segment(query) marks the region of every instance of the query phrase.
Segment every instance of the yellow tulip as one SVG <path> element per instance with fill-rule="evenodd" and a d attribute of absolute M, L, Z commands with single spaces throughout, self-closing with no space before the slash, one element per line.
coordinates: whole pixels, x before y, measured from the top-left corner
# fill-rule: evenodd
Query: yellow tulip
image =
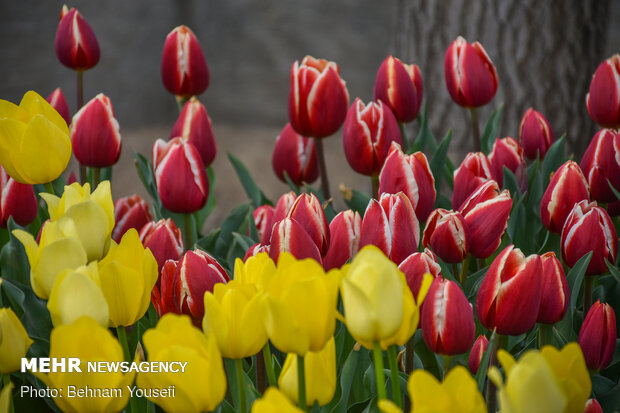
<path fill-rule="evenodd" d="M 380 412 L 383 413 L 401 413 L 404 411 L 398 407 L 395 403 L 389 400 L 385 399 L 380 399 L 377 404 Z"/>
<path fill-rule="evenodd" d="M 154 388 L 167 388 L 174 385 L 175 397 L 148 398 L 167 412 L 188 412 L 211 411 L 215 409 L 225 396 L 226 390 L 226 378 L 221 357 L 214 336 L 207 337 L 199 330 L 193 326 L 188 316 L 168 313 L 161 318 L 155 328 L 146 331 L 143 336 L 143 340 L 148 357 L 148 361 L 176 361 L 187 362 L 184 373 L 139 373 L 137 380 L 138 386 L 145 389 Z"/>
<path fill-rule="evenodd" d="M 250 257 L 244 262 L 239 258 L 235 261 L 234 272 L 234 279 L 242 283 L 255 285 L 258 291 L 265 291 L 271 280 L 276 270 L 276 265 L 267 253 L 260 253 L 251 257 Z"/>
<path fill-rule="evenodd" d="M 250 413 L 271 413 L 275 412 L 284 413 L 302 413 L 303 411 L 295 406 L 295 405 L 275 387 L 269 387 L 261 398 L 255 401 L 252 406 Z"/>
<path fill-rule="evenodd" d="M 33 341 L 29 337 L 25 329 L 15 313 L 9 308 L 0 308 L 0 373 L 4 374 L 11 373 L 20 369 L 21 358 L 25 356 Z"/>
<path fill-rule="evenodd" d="M 320 352 L 308 352 L 304 358 L 304 367 L 306 391 L 306 398 L 309 406 L 313 405 L 315 401 L 321 406 L 328 404 L 332 399 L 334 395 L 337 383 L 336 362 L 336 351 L 334 338 L 332 337 Z M 278 384 L 281 391 L 293 401 L 298 401 L 298 367 L 296 354 L 288 354 L 283 366 L 278 380 Z"/>
<path fill-rule="evenodd" d="M 47 222 L 43 228 L 39 245 L 31 234 L 22 230 L 14 230 L 13 234 L 24 246 L 30 264 L 31 272 L 30 278 L 32 289 L 38 297 L 47 300 L 57 277 L 60 272 L 69 269 L 74 269 L 87 264 L 87 255 L 80 241 L 75 223 L 71 218 L 62 218 L 53 222 Z"/>
<path fill-rule="evenodd" d="M 415 370 L 408 380 L 408 389 L 412 404 L 411 413 L 423 412 L 466 413 L 485 413 L 487 409 L 483 398 L 478 389 L 476 382 L 468 371 L 463 366 L 458 366 L 449 371 L 442 384 L 431 374 L 423 370 Z"/>
<path fill-rule="evenodd" d="M 82 316 L 89 316 L 94 319 L 103 327 L 108 327 L 109 321 L 109 311 L 107 302 L 102 292 L 96 262 L 92 262 L 87 266 L 80 267 L 74 270 L 64 270 L 57 278 L 52 289 L 47 306 L 54 326 L 65 324 L 71 324 Z"/>
<path fill-rule="evenodd" d="M 319 263 L 311 259 L 298 260 L 288 253 L 284 253 L 280 255 L 276 270 L 263 298 L 263 302 L 265 306 L 265 327 L 268 336 L 275 347 L 284 352 L 304 356 L 308 351 L 319 352 L 334 333 L 338 291 L 339 277 L 336 270 L 326 274 Z"/>
<path fill-rule="evenodd" d="M 58 389 L 60 394 L 66 396 L 53 398 L 55 402 L 62 411 L 81 412 L 117 412 L 123 409 L 129 400 L 130 392 L 127 387 L 131 385 L 135 376 L 135 371 L 124 374 L 119 371 L 102 373 L 88 371 L 87 362 L 124 362 L 124 355 L 121 346 L 115 337 L 106 328 L 102 327 L 92 318 L 84 316 L 73 323 L 55 327 L 51 332 L 49 358 L 65 358 L 76 357 L 80 359 L 81 372 L 51 372 L 46 374 L 36 373 L 34 374 L 52 389 Z M 73 391 L 87 388 L 93 391 L 84 395 L 94 397 L 66 397 Z M 111 397 L 104 397 L 108 392 Z"/>
<path fill-rule="evenodd" d="M 112 241 L 107 255 L 98 264 L 98 269 L 101 287 L 109 308 L 110 326 L 114 327 L 132 325 L 144 315 L 148 308 L 150 302 L 151 292 L 157 280 L 158 274 L 157 262 L 150 250 L 144 248 L 135 229 L 130 229 L 123 236 L 119 245 Z"/>
<path fill-rule="evenodd" d="M 77 182 L 65 187 L 61 198 L 47 193 L 41 193 L 47 204 L 51 222 L 53 222 L 63 217 L 72 218 L 75 222 L 79 238 L 87 254 L 88 261 L 101 259 L 105 254 L 109 246 L 111 233 L 114 227 L 114 209 L 109 181 L 102 181 L 91 195 L 89 182 L 81 186 Z"/>
<path fill-rule="evenodd" d="M 261 297 L 257 294 L 255 285 L 243 284 L 236 280 L 232 280 L 227 284 L 219 283 L 215 284 L 213 293 L 207 291 L 204 296 L 204 306 L 205 312 L 202 327 L 207 336 L 214 335 L 220 351 L 224 357 L 234 359 L 249 357 L 259 352 L 268 340 L 262 321 L 260 309 Z"/>
<path fill-rule="evenodd" d="M 70 159 L 72 152 L 69 130 L 65 121 L 49 103 L 34 91 L 28 91 L 23 97 L 19 106 L 5 100 L 0 100 L 0 163 L 11 177 L 20 183 L 31 184 L 42 184 L 50 182 L 58 178 L 65 169 Z"/>
<path fill-rule="evenodd" d="M 9 412 L 11 407 L 12 397 L 12 392 L 14 387 L 13 383 L 9 380 L 9 384 L 4 386 L 0 392 L 0 412 Z"/>

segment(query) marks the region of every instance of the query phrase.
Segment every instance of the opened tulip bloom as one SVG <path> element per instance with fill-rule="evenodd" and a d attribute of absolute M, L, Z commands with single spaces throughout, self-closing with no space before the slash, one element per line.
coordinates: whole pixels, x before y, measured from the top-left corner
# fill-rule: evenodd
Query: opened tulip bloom
<path fill-rule="evenodd" d="M 620 55 L 616 54 L 605 61 L 599 64 L 591 80 L 589 91 L 586 98 L 586 104 L 588 112 L 592 120 L 603 127 L 608 128 L 617 129 L 620 125 L 620 83 L 618 79 L 620 76 Z"/>
<path fill-rule="evenodd" d="M 28 335 L 24 327 L 14 311 L 10 308 L 0 308 L 0 373 L 4 374 L 8 374 L 19 370 L 22 357 L 25 357 L 28 350 L 33 342 Z"/>
<path fill-rule="evenodd" d="M 319 168 L 317 155 L 314 140 L 301 135 L 296 132 L 288 122 L 278 137 L 277 137 L 272 156 L 272 166 L 276 175 L 281 181 L 286 183 L 285 173 L 294 184 L 299 185 L 313 182 L 319 177 Z"/>
<path fill-rule="evenodd" d="M 234 272 L 234 280 L 242 283 L 254 285 L 258 291 L 265 291 L 273 279 L 273 275 L 276 270 L 276 266 L 273 260 L 269 257 L 268 253 L 258 253 L 244 261 L 238 259 L 235 261 Z"/>
<path fill-rule="evenodd" d="M 181 137 L 195 146 L 199 153 L 205 167 L 208 167 L 214 160 L 217 153 L 217 149 L 210 118 L 205 107 L 196 97 L 192 97 L 185 103 L 181 112 L 174 125 L 169 138 Z"/>
<path fill-rule="evenodd" d="M 405 64 L 399 59 L 390 55 L 382 63 L 377 73 L 374 88 L 374 99 L 385 103 L 393 112 L 398 122 L 403 123 L 410 122 L 416 118 L 422 103 L 423 95 L 423 85 L 421 73 L 419 67 L 414 64 Z"/>
<path fill-rule="evenodd" d="M 547 151 L 554 141 L 554 134 L 551 126 L 545 116 L 530 107 L 524 114 L 519 127 L 519 141 L 523 149 L 525 157 L 532 160 L 537 158 L 543 159 Z"/>

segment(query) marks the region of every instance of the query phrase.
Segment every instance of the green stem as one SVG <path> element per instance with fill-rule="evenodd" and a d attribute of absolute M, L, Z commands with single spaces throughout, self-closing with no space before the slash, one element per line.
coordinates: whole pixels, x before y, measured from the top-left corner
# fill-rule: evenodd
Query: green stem
<path fill-rule="evenodd" d="M 101 178 L 101 168 L 93 167 L 92 170 L 92 177 L 93 175 L 92 184 L 92 190 L 93 190 L 99 185 Z"/>
<path fill-rule="evenodd" d="M 179 113 L 181 113 L 183 109 L 184 105 L 184 104 L 189 100 L 181 96 L 176 96 L 176 100 L 178 107 Z"/>
<path fill-rule="evenodd" d="M 256 369 L 255 367 L 256 381 L 256 389 L 261 395 L 266 389 L 266 377 L 265 362 L 264 358 L 262 354 L 256 354 L 255 357 Z"/>
<path fill-rule="evenodd" d="M 487 409 L 488 413 L 496 413 L 497 409 L 497 401 L 496 388 L 491 380 L 487 380 L 487 390 L 486 399 Z M 492 366 L 498 366 L 497 352 L 501 348 L 502 344 L 503 336 L 499 334 L 496 334 L 496 338 L 490 355 L 489 368 Z"/>
<path fill-rule="evenodd" d="M 587 314 L 591 306 L 592 302 L 592 294 L 594 278 L 593 276 L 586 275 L 584 278 L 584 286 L 583 313 L 584 319 Z"/>
<path fill-rule="evenodd" d="M 479 129 L 477 112 L 476 108 L 471 108 L 470 110 L 472 121 L 473 134 L 474 146 L 474 151 L 476 152 L 480 152 L 481 148 L 480 141 L 480 133 Z"/>
<path fill-rule="evenodd" d="M 188 251 L 192 246 L 194 242 L 193 238 L 193 234 L 192 215 L 188 213 L 184 214 L 185 238 L 185 247 Z"/>
<path fill-rule="evenodd" d="M 384 372 L 382 352 L 379 342 L 375 342 L 373 349 L 373 357 L 375 370 L 376 382 L 377 391 L 378 399 L 387 399 L 386 393 Z"/>
<path fill-rule="evenodd" d="M 9 373 L 7 373 L 2 375 L 2 379 L 3 385 L 2 389 L 6 388 L 6 387 L 10 386 L 11 382 Z M 9 408 L 8 413 L 14 413 L 14 409 L 13 398 L 12 392 L 9 392 Z"/>
<path fill-rule="evenodd" d="M 453 275 L 455 279 L 459 279 L 460 281 L 459 271 L 457 263 L 452 263 L 452 269 Z"/>
<path fill-rule="evenodd" d="M 46 183 L 45 182 L 44 186 L 47 192 L 53 195 L 55 195 L 55 191 L 52 183 L 50 182 Z"/>
<path fill-rule="evenodd" d="M 371 176 L 372 190 L 372 196 L 373 198 L 378 200 L 379 180 L 379 176 L 377 175 L 373 175 Z"/>
<path fill-rule="evenodd" d="M 314 139 L 317 156 L 319 162 L 319 166 L 321 181 L 321 188 L 325 202 L 331 198 L 329 184 L 324 153 L 323 142 L 319 137 Z"/>
<path fill-rule="evenodd" d="M 483 269 L 486 265 L 486 263 L 485 259 L 479 258 L 477 260 L 477 269 L 479 270 Z"/>
<path fill-rule="evenodd" d="M 307 411 L 306 393 L 305 378 L 305 372 L 304 357 L 297 354 L 297 364 L 298 396 L 298 402 L 299 408 L 305 412 Z"/>
<path fill-rule="evenodd" d="M 444 381 L 450 369 L 451 365 L 452 357 L 448 355 L 444 355 L 443 358 L 444 363 L 443 364 L 443 379 Z"/>
<path fill-rule="evenodd" d="M 393 345 L 388 348 L 388 357 L 390 369 L 391 376 L 392 392 L 392 400 L 402 409 L 403 406 L 401 393 L 399 371 L 397 362 L 397 358 L 396 347 Z"/>
<path fill-rule="evenodd" d="M 405 130 L 404 123 L 400 122 L 398 123 L 402 140 L 402 146 L 403 152 L 408 153 L 408 151 L 409 147 Z"/>
<path fill-rule="evenodd" d="M 413 335 L 408 341 L 406 344 L 405 359 L 405 373 L 409 375 L 413 372 L 414 368 L 414 353 L 415 355 L 414 347 L 415 341 Z"/>
<path fill-rule="evenodd" d="M 247 411 L 246 400 L 246 393 L 245 389 L 242 359 L 234 359 L 237 382 L 237 384 L 239 395 L 239 406 L 237 406 L 237 411 L 244 413 Z"/>
<path fill-rule="evenodd" d="M 131 362 L 132 360 L 129 349 L 127 336 L 125 326 L 117 326 L 116 328 L 118 339 L 123 349 L 125 360 Z M 129 404 L 130 404 L 128 412 L 137 413 L 139 410 L 136 405 L 136 401 L 134 397 L 130 397 Z"/>
<path fill-rule="evenodd" d="M 553 325 L 540 323 L 538 325 L 539 330 L 538 333 L 539 345 L 539 349 L 542 349 L 543 346 L 548 344 L 549 342 L 549 336 Z"/>
<path fill-rule="evenodd" d="M 267 342 L 263 348 L 262 352 L 265 366 L 267 374 L 268 382 L 270 386 L 277 386 L 277 382 L 272 362 L 271 357 L 271 350 L 270 352 L 269 342 Z"/>
<path fill-rule="evenodd" d="M 77 71 L 76 98 L 76 105 L 77 107 L 76 112 L 82 108 L 84 100 L 83 83 L 83 71 Z M 79 164 L 79 179 L 82 186 L 86 182 L 87 176 L 86 166 Z"/>
<path fill-rule="evenodd" d="M 459 281 L 462 287 L 465 288 L 465 284 L 467 277 L 467 273 L 469 266 L 469 264 L 471 259 L 471 255 L 467 255 L 465 259 L 462 264 L 461 269 L 459 276 Z"/>

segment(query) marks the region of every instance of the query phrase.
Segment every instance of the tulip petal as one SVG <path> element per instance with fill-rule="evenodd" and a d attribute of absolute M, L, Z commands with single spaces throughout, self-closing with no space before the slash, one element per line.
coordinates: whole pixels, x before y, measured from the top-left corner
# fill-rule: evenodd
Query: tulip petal
<path fill-rule="evenodd" d="M 21 144 L 26 128 L 26 124 L 17 120 L 9 118 L 0 119 L 0 163 L 9 175 L 18 182 L 31 184 L 32 183 L 19 173 L 15 164 L 15 148 L 20 148 Z"/>
<path fill-rule="evenodd" d="M 307 334 L 300 327 L 288 307 L 279 301 L 266 296 L 263 300 L 263 305 L 265 305 L 267 310 L 264 321 L 266 330 L 269 337 L 275 347 L 284 352 L 305 355 L 308 351 L 310 347 L 310 340 Z"/>

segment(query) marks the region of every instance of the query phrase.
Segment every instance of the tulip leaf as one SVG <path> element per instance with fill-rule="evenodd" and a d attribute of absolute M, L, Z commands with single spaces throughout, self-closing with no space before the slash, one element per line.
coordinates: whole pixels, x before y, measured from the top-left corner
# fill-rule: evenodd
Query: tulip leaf
<path fill-rule="evenodd" d="M 354 189 L 341 187 L 341 191 L 345 202 L 348 207 L 352 210 L 358 212 L 363 219 L 363 217 L 365 212 L 371 199 L 367 194 Z"/>
<path fill-rule="evenodd" d="M 441 183 L 443 176 L 443 169 L 446 164 L 446 160 L 449 146 L 450 146 L 452 135 L 452 130 L 449 130 L 437 148 L 434 152 L 430 164 L 430 168 L 435 179 L 435 187 L 437 192 L 439 192 L 441 187 Z"/>
<path fill-rule="evenodd" d="M 284 177 L 286 182 L 291 190 L 297 195 L 299 195 L 301 192 L 300 187 L 293 182 L 290 177 L 287 171 L 283 171 Z"/>
<path fill-rule="evenodd" d="M 221 232 L 221 227 L 213 230 L 206 236 L 198 240 L 196 243 L 197 246 L 214 256 L 215 252 L 216 243 L 219 237 Z"/>
<path fill-rule="evenodd" d="M 583 284 L 586 270 L 592 256 L 592 252 L 589 252 L 580 259 L 566 275 L 567 281 L 570 291 L 570 300 L 567 311 L 563 319 L 556 324 L 559 333 L 568 341 L 572 341 L 576 338 L 576 334 L 573 328 L 573 322 L 575 315 L 577 302 L 580 296 L 580 291 Z"/>
<path fill-rule="evenodd" d="M 236 207 L 227 218 L 225 218 L 220 227 L 221 231 L 216 243 L 215 250 L 215 254 L 219 257 L 226 257 L 227 254 L 233 240 L 233 232 L 239 232 L 244 229 L 244 225 L 247 221 L 249 217 L 252 217 L 251 206 L 247 203 Z"/>
<path fill-rule="evenodd" d="M 426 345 L 422 338 L 421 330 L 419 328 L 415 334 L 414 342 L 415 352 L 420 358 L 425 370 L 432 374 L 439 380 L 441 380 L 442 376 L 440 365 L 438 360 L 438 356 L 429 349 Z"/>
<path fill-rule="evenodd" d="M 487 374 L 491 353 L 497 339 L 497 336 L 495 332 L 493 332 L 489 341 L 486 349 L 480 362 L 478 370 L 475 376 L 479 391 L 484 394 L 486 378 L 487 378 Z"/>
<path fill-rule="evenodd" d="M 473 301 L 476 296 L 480 286 L 488 269 L 485 267 L 472 274 L 467 277 L 465 284 L 465 291 L 469 301 Z"/>
<path fill-rule="evenodd" d="M 562 135 L 562 137 L 553 143 L 545 155 L 542 165 L 543 188 L 547 188 L 549 184 L 552 172 L 554 172 L 566 161 L 565 156 L 565 150 L 566 142 L 565 135 Z"/>
<path fill-rule="evenodd" d="M 226 260 L 228 264 L 228 268 L 233 269 L 236 258 L 242 258 L 250 247 L 256 243 L 252 238 L 243 235 L 236 232 L 232 233 L 233 238 L 233 242 L 230 247 L 227 254 Z"/>
<path fill-rule="evenodd" d="M 516 198 L 518 199 L 521 195 L 520 186 L 514 173 L 504 165 L 503 168 L 503 188 L 508 189 L 513 199 Z"/>
<path fill-rule="evenodd" d="M 153 205 L 154 218 L 158 220 L 162 218 L 161 210 L 162 206 L 157 187 L 152 165 L 144 156 L 136 152 L 134 152 L 135 163 L 138 174 L 145 188 L 155 203 Z"/>
<path fill-rule="evenodd" d="M 616 202 L 619 200 L 620 200 L 620 191 L 616 189 L 608 178 L 607 177 L 607 181 L 609 186 L 611 190 L 615 196 L 616 197 L 616 201 L 613 201 Z"/>
<path fill-rule="evenodd" d="M 618 284 L 620 284 L 620 270 L 611 263 L 605 258 L 605 262 L 610 272 L 610 273 L 615 279 Z"/>
<path fill-rule="evenodd" d="M 209 191 L 208 195 L 207 202 L 203 208 L 193 214 L 196 221 L 197 226 L 197 230 L 199 233 L 203 226 L 205 221 L 215 208 L 216 204 L 215 191 L 215 175 L 214 171 L 212 167 L 207 167 L 206 170 L 207 175 L 209 184 Z"/>
<path fill-rule="evenodd" d="M 340 380 L 341 392 L 341 396 L 337 404 L 332 408 L 331 413 L 343 413 L 347 411 L 347 407 L 350 396 L 351 390 L 355 376 L 355 374 L 360 356 L 360 351 L 353 350 L 349 352 L 348 356 L 341 368 Z"/>
<path fill-rule="evenodd" d="M 592 390 L 596 399 L 600 404 L 604 412 L 605 411 L 616 411 L 620 403 L 620 385 L 612 380 L 599 374 L 594 374 L 592 377 Z"/>
<path fill-rule="evenodd" d="M 485 128 L 481 137 L 481 150 L 486 154 L 490 154 L 495 138 L 498 137 L 499 129 L 499 125 L 502 117 L 503 109 L 503 103 L 491 114 L 485 126 Z"/>
<path fill-rule="evenodd" d="M 272 205 L 272 203 L 260 189 L 254 180 L 246 166 L 235 156 L 229 153 L 228 156 L 239 178 L 246 193 L 252 202 L 253 207 L 256 208 L 262 205 L 267 204 Z"/>
<path fill-rule="evenodd" d="M 9 242 L 5 244 L 0 253 L 0 266 L 2 273 L 2 278 L 8 280 L 14 281 L 25 287 L 30 287 L 30 267 L 23 245 L 13 236 L 12 231 L 16 229 L 24 229 L 13 222 L 13 217 L 9 217 L 7 225 L 9 233 Z"/>
<path fill-rule="evenodd" d="M 524 234 L 526 226 L 526 211 L 523 202 L 525 198 L 525 194 L 516 200 L 516 203 L 513 198 L 513 203 L 512 210 L 510 214 L 507 226 L 506 232 L 510 238 L 513 244 L 521 246 L 523 244 L 519 242 L 528 234 Z"/>
<path fill-rule="evenodd" d="M 436 139 L 433 134 L 428 124 L 428 110 L 426 102 L 423 109 L 418 116 L 419 127 L 419 131 L 417 136 L 412 146 L 408 152 L 409 154 L 413 153 L 417 151 L 424 151 L 428 145 L 429 146 L 430 152 L 433 153 L 437 150 L 437 144 Z"/>

